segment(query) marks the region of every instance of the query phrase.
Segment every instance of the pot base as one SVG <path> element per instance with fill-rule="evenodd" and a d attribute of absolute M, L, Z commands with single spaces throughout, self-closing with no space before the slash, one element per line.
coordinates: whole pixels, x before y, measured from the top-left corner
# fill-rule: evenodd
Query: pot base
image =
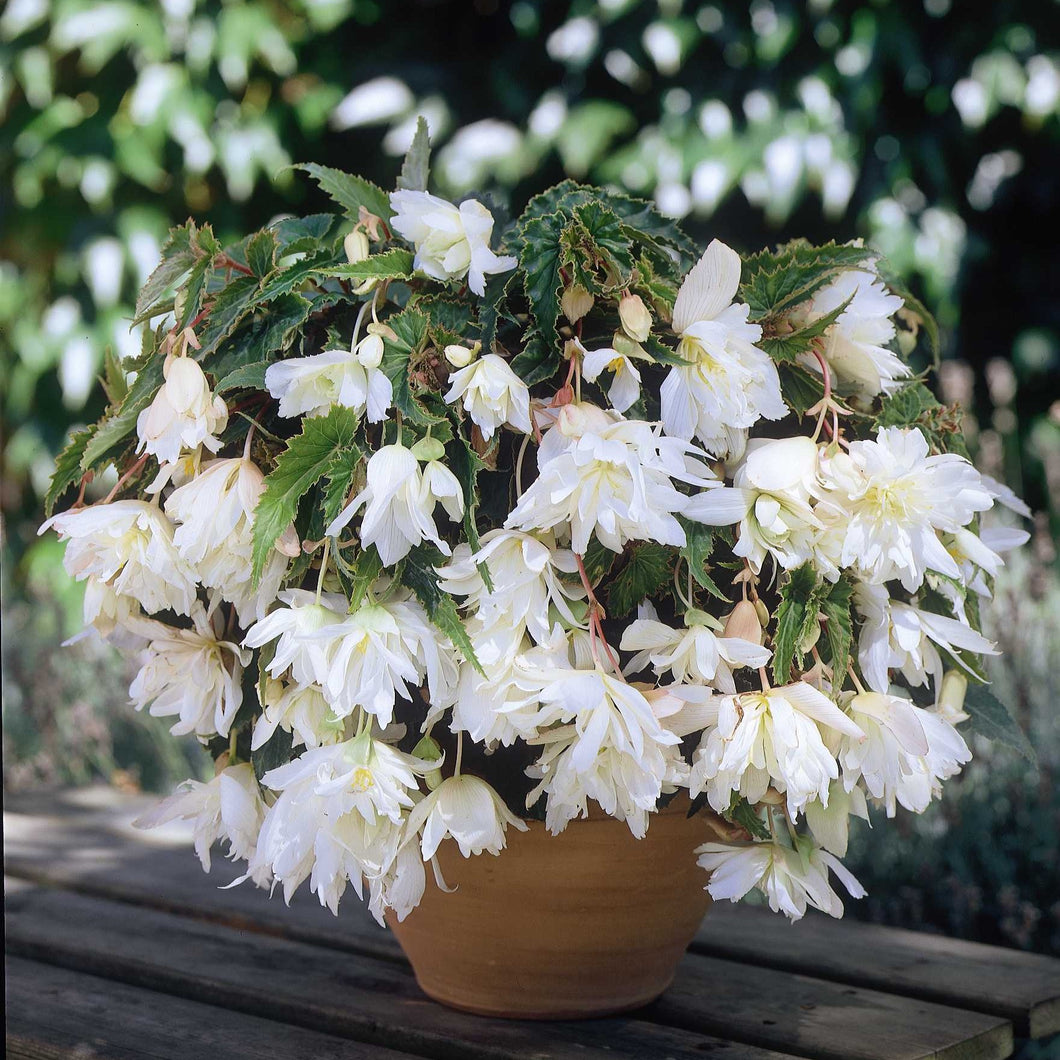
<path fill-rule="evenodd" d="M 595 810 L 587 819 L 573 821 L 560 836 L 550 836 L 541 822 L 528 822 L 529 832 L 507 831 L 507 848 L 500 854 L 462 858 L 455 843 L 447 838 L 437 852 L 443 875 L 454 893 L 443 893 L 430 874 L 422 903 L 402 922 L 387 918 L 412 964 L 419 985 L 428 996 L 451 1007 L 481 1015 L 528 1019 L 566 1019 L 596 1017 L 637 1009 L 657 998 L 672 982 L 677 965 L 708 908 L 707 874 L 695 864 L 694 848 L 731 828 L 710 813 L 687 818 L 687 800 L 683 799 L 652 817 L 645 839 L 635 840 L 626 825 Z"/>

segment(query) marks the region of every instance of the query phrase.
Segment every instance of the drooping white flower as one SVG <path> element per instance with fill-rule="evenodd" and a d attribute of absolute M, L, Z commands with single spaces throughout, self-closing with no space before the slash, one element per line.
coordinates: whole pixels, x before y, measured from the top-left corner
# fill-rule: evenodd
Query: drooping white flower
<path fill-rule="evenodd" d="M 367 463 L 367 485 L 325 530 L 330 537 L 336 535 L 350 522 L 361 507 L 365 507 L 360 532 L 362 546 L 375 545 L 384 566 L 392 566 L 405 557 L 413 547 L 425 540 L 431 541 L 446 555 L 452 554 L 448 544 L 440 537 L 433 513 L 440 499 L 452 517 L 457 518 L 462 511 L 462 497 L 454 475 L 436 461 L 430 462 L 423 473 L 414 452 L 398 443 L 382 447 L 373 454 Z"/>
<path fill-rule="evenodd" d="M 465 605 L 469 613 L 477 616 L 487 629 L 494 624 L 523 626 L 539 644 L 551 635 L 550 609 L 573 626 L 578 622 L 570 603 L 584 599 L 584 590 L 574 578 L 577 574 L 576 559 L 569 550 L 554 547 L 547 534 L 538 537 L 512 530 L 496 529 L 482 535 L 479 552 L 473 553 L 468 545 L 457 545 L 451 562 L 438 570 L 440 587 L 450 594 L 467 597 Z M 492 588 L 487 590 L 480 571 L 482 564 L 487 568 Z"/>
<path fill-rule="evenodd" d="M 449 376 L 450 388 L 444 398 L 449 403 L 460 402 L 481 431 L 484 439 L 489 440 L 500 426 L 507 424 L 526 435 L 532 432 L 529 389 L 500 356 L 490 353 L 467 364 Z"/>
<path fill-rule="evenodd" d="M 684 511 L 690 499 L 675 488 L 672 478 L 704 488 L 718 485 L 709 468 L 695 458 L 703 454 L 680 440 L 662 436 L 657 426 L 645 422 L 614 419 L 593 405 L 571 404 L 561 410 L 556 423 L 546 434 L 538 451 L 539 476 L 524 494 L 505 522 L 505 528 L 524 530 L 570 530 L 572 551 L 583 555 L 593 534 L 605 546 L 618 553 L 629 540 L 651 540 L 675 546 L 685 545 L 685 533 L 675 515 Z"/>
<path fill-rule="evenodd" d="M 855 785 L 848 791 L 840 779 L 830 785 L 827 807 L 817 800 L 810 801 L 805 808 L 806 821 L 815 839 L 820 846 L 839 857 L 846 856 L 849 839 L 849 820 L 852 815 L 869 822 L 869 815 L 865 794 L 861 787 Z"/>
<path fill-rule="evenodd" d="M 754 344 L 761 340 L 761 326 L 747 322 L 749 307 L 733 301 L 740 283 L 741 263 L 736 252 L 715 239 L 685 278 L 674 305 L 672 329 L 679 335 L 678 354 L 689 364 L 672 368 L 661 388 L 662 421 L 668 435 L 687 440 L 697 438 L 712 455 L 740 454 L 748 430 L 761 418 L 781 420 L 788 412 L 781 395 L 778 372 L 771 358 Z"/>
<path fill-rule="evenodd" d="M 68 541 L 63 564 L 68 573 L 80 581 L 93 577 L 119 594 L 134 598 L 149 615 L 168 608 L 181 615 L 190 614 L 196 595 L 196 573 L 174 547 L 172 524 L 157 506 L 137 500 L 120 500 L 55 515 L 43 524 L 38 533 L 54 528 L 61 538 Z"/>
<path fill-rule="evenodd" d="M 419 603 L 402 593 L 397 593 L 379 602 L 366 601 L 340 621 L 306 634 L 306 639 L 315 641 L 322 649 L 323 666 L 314 675 L 331 707 L 340 718 L 348 716 L 359 707 L 372 714 L 383 728 L 392 720 L 396 696 L 411 700 L 410 686 L 417 688 L 426 676 L 430 698 L 445 699 L 457 678 L 457 670 L 449 649 Z"/>
<path fill-rule="evenodd" d="M 607 370 L 614 374 L 608 393 L 608 397 L 615 411 L 621 413 L 626 412 L 639 398 L 641 390 L 641 375 L 631 358 L 611 348 L 603 348 L 592 351 L 587 351 L 578 338 L 574 341 L 582 356 L 582 374 L 588 381 L 596 381 L 603 371 Z"/>
<path fill-rule="evenodd" d="M 192 357 L 167 354 L 163 369 L 165 381 L 150 405 L 139 414 L 136 425 L 139 441 L 137 452 L 146 451 L 163 463 L 175 463 L 183 450 L 195 450 L 201 445 L 215 454 L 221 447 L 220 435 L 228 423 L 228 410 L 223 398 L 212 394 L 203 371 Z"/>
<path fill-rule="evenodd" d="M 450 835 L 456 842 L 464 858 L 486 852 L 496 855 L 505 847 L 505 830 L 509 825 L 521 831 L 527 831 L 527 824 L 510 812 L 495 790 L 483 780 L 471 775 L 463 774 L 446 778 L 409 813 L 408 826 L 409 833 L 422 832 L 422 859 L 427 862 L 434 856 L 443 839 Z"/>
<path fill-rule="evenodd" d="M 814 559 L 828 571 L 827 557 L 818 554 L 816 547 L 817 534 L 822 525 L 813 512 L 812 501 L 819 492 L 817 485 L 818 448 L 809 437 L 796 436 L 784 439 L 753 441 L 749 444 L 747 454 L 734 476 L 734 485 L 701 493 L 689 501 L 684 514 L 707 525 L 726 525 L 739 521 L 739 539 L 733 549 L 733 554 L 746 558 L 756 573 L 760 573 L 766 554 L 771 555 L 782 568 L 792 569 Z"/>
<path fill-rule="evenodd" d="M 256 721 L 253 729 L 252 750 L 256 750 L 265 745 L 278 729 L 292 733 L 294 746 L 303 745 L 310 749 L 342 740 L 345 720 L 337 716 L 318 685 L 300 685 L 294 682 L 288 684 L 270 677 L 266 681 L 261 700 L 263 711 Z"/>
<path fill-rule="evenodd" d="M 722 629 L 720 623 L 702 611 L 690 610 L 684 615 L 684 628 L 676 628 L 659 621 L 654 609 L 650 604 L 640 606 L 637 619 L 624 630 L 619 646 L 622 650 L 637 652 L 626 668 L 627 673 L 634 674 L 642 671 L 650 664 L 657 677 L 663 678 L 669 672 L 678 683 L 713 685 L 730 695 L 736 692 L 732 674 L 734 668 L 764 666 L 772 654 L 771 650 L 751 641 L 717 635 Z"/>
<path fill-rule="evenodd" d="M 756 887 L 766 896 L 773 912 L 782 911 L 793 921 L 803 918 L 808 907 L 817 908 L 836 918 L 843 917 L 843 902 L 829 884 L 828 872 L 833 871 L 853 898 L 863 897 L 867 892 L 835 856 L 804 839 L 801 851 L 772 842 L 756 842 L 740 844 L 707 843 L 697 849 L 699 865 L 712 874 L 707 889 L 715 900 L 729 899 L 735 903 Z"/>
<path fill-rule="evenodd" d="M 355 410 L 359 414 L 366 411 L 369 422 L 379 422 L 385 418 L 393 396 L 391 380 L 380 368 L 383 349 L 382 338 L 370 333 L 353 350 L 335 349 L 302 358 L 291 358 L 273 363 L 266 369 L 265 384 L 270 394 L 279 401 L 279 415 L 285 417 L 326 415 L 331 408 L 337 406 Z"/>
<path fill-rule="evenodd" d="M 756 803 L 771 786 L 785 795 L 790 816 L 802 811 L 808 801 L 817 798 L 826 806 L 830 782 L 839 776 L 835 755 L 829 751 L 822 728 L 846 735 L 854 746 L 865 736 L 855 723 L 823 693 L 803 681 L 791 685 L 717 698 L 717 722 L 706 729 L 693 758 L 690 786 L 693 795 L 706 791 L 710 805 L 719 813 L 728 809 L 733 791 Z"/>
<path fill-rule="evenodd" d="M 288 526 L 269 553 L 256 588 L 252 581 L 254 513 L 264 488 L 264 475 L 252 461 L 244 457 L 209 461 L 192 480 L 174 490 L 165 503 L 165 512 L 178 524 L 172 538 L 183 559 L 196 570 L 202 585 L 218 590 L 226 601 L 233 603 L 243 624 L 262 618 L 275 598 L 287 569 L 289 558 L 298 555 L 300 546 L 293 524 Z"/>
<path fill-rule="evenodd" d="M 299 685 L 308 686 L 318 682 L 318 676 L 328 673 L 328 642 L 311 636 L 322 628 L 342 622 L 346 614 L 348 603 L 342 594 L 322 593 L 319 599 L 310 590 L 290 589 L 278 594 L 281 605 L 247 630 L 242 643 L 245 647 L 257 649 L 273 640 L 277 641 L 271 661 L 267 665 L 267 672 L 277 679 L 290 667 L 292 677 Z"/>
<path fill-rule="evenodd" d="M 386 925 L 385 914 L 391 910 L 399 922 L 403 921 L 422 899 L 426 883 L 425 867 L 414 836 L 407 839 L 407 827 L 397 849 L 380 872 L 369 877 L 369 909 L 381 927 Z"/>
<path fill-rule="evenodd" d="M 228 843 L 228 858 L 249 861 L 254 857 L 259 831 L 265 815 L 265 805 L 251 763 L 242 763 L 222 770 L 206 783 L 190 779 L 183 782 L 173 794 L 132 822 L 137 828 L 155 828 L 176 819 L 194 820 L 194 849 L 206 873 L 211 870 L 211 846 L 220 840 Z M 252 877 L 259 886 L 267 885 L 270 873 L 260 870 Z"/>
<path fill-rule="evenodd" d="M 939 531 L 953 532 L 968 524 L 977 512 L 987 510 L 993 502 L 976 469 L 964 458 L 956 454 L 930 455 L 927 440 L 919 429 L 880 428 L 875 439 L 851 442 L 847 453 L 838 453 L 822 463 L 822 480 L 829 491 L 814 511 L 833 525 L 837 544 L 835 559 L 840 567 L 853 568 L 863 580 L 878 584 L 897 578 L 912 593 L 922 584 L 926 571 L 933 570 L 959 579 L 960 570 L 938 537 Z"/>
<path fill-rule="evenodd" d="M 942 647 L 960 666 L 965 666 L 957 649 L 970 651 L 978 655 L 999 654 L 994 644 L 962 622 L 890 599 L 886 587 L 859 583 L 853 592 L 856 607 L 864 619 L 859 635 L 858 662 L 869 685 L 874 691 L 885 693 L 890 688 L 889 669 L 899 669 L 911 687 L 925 685 L 930 675 L 936 692 L 940 687 L 945 665 L 937 648 Z"/>
<path fill-rule="evenodd" d="M 138 711 L 149 705 L 152 717 L 179 717 L 169 731 L 175 735 L 226 736 L 243 699 L 241 685 L 243 669 L 250 662 L 251 654 L 232 642 L 220 640 L 208 624 L 196 614 L 196 629 L 177 629 L 156 623 L 154 634 L 144 653 L 143 663 L 129 689 L 130 699 Z"/>
<path fill-rule="evenodd" d="M 875 272 L 868 269 L 853 269 L 844 271 L 813 295 L 806 306 L 801 308 L 793 322 L 798 326 L 808 325 L 833 312 L 848 302 L 837 320 L 824 332 L 822 352 L 841 392 L 853 393 L 863 398 L 893 393 L 911 373 L 909 366 L 887 346 L 895 336 L 894 314 L 903 307 L 903 299 L 889 292 Z M 804 360 L 811 370 L 820 370 L 815 357 Z"/>
<path fill-rule="evenodd" d="M 851 718 L 865 735 L 865 739 L 857 742 L 845 739 L 841 742 L 838 757 L 843 769 L 843 784 L 849 790 L 860 781 L 872 797 L 882 803 L 889 817 L 895 816 L 897 802 L 913 812 L 921 813 L 941 791 L 941 781 L 957 773 L 971 757 L 968 747 L 953 725 L 939 713 L 917 707 L 902 697 L 864 691 L 854 696 L 848 706 Z"/>
<path fill-rule="evenodd" d="M 485 275 L 509 271 L 517 265 L 517 259 L 509 256 L 498 256 L 488 247 L 495 221 L 490 211 L 477 200 L 467 199 L 458 206 L 424 191 L 398 190 L 389 195 L 394 214 L 389 223 L 393 230 L 412 242 L 416 251 L 414 266 L 432 278 L 443 281 L 467 276 L 468 285 L 475 294 L 482 296 L 485 290 Z"/>

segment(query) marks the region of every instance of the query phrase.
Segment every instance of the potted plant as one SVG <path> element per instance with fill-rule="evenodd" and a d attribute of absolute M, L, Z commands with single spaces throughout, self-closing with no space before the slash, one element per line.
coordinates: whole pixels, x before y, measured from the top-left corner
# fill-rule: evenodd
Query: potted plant
<path fill-rule="evenodd" d="M 218 839 L 252 882 L 290 895 L 304 882 L 335 913 L 348 885 L 397 930 L 428 993 L 476 1011 L 535 1016 L 592 1014 L 641 1004 L 663 990 L 709 901 L 761 891 L 772 908 L 797 919 L 811 906 L 842 916 L 841 892 L 864 893 L 843 863 L 850 815 L 924 809 L 971 755 L 959 724 L 1018 739 L 1017 729 L 984 687 L 979 608 L 1001 556 L 1023 533 L 980 530 L 979 517 L 999 501 L 1020 513 L 1020 502 L 968 463 L 955 410 L 939 404 L 908 358 L 935 339 L 933 322 L 864 245 L 792 243 L 745 258 L 716 240 L 702 250 L 645 202 L 567 181 L 535 197 L 511 224 L 475 197 L 454 205 L 428 193 L 428 142 L 421 126 L 393 194 L 347 173 L 305 165 L 343 213 L 282 218 L 228 248 L 192 221 L 173 231 L 138 301 L 136 322 L 148 325 L 140 357 L 105 364 L 109 410 L 59 455 L 49 506 L 77 487 L 77 502 L 45 523 L 67 541 L 66 569 L 85 584 L 85 620 L 103 635 L 143 656 L 130 698 L 205 744 L 217 764 L 213 780 L 187 782 L 142 823 L 190 818 L 204 868 Z M 111 466 L 119 474 L 104 498 L 87 504 L 86 486 Z"/>

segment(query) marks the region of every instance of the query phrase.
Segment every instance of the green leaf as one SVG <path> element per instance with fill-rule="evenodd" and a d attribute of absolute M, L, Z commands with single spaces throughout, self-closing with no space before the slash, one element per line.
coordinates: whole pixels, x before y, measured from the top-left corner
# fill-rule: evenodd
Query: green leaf
<path fill-rule="evenodd" d="M 801 655 L 798 651 L 808 621 L 816 621 L 816 611 L 811 609 L 817 586 L 817 577 L 812 563 L 808 562 L 793 571 L 780 590 L 781 602 L 777 612 L 776 634 L 774 638 L 772 667 L 775 682 L 782 685 L 787 683 L 790 677 L 793 660 L 797 654 L 801 665 Z"/>
<path fill-rule="evenodd" d="M 364 206 L 368 212 L 388 221 L 392 214 L 387 193 L 371 182 L 339 170 L 312 163 L 305 163 L 295 167 L 303 170 L 309 174 L 329 197 L 343 207 L 351 218 L 356 221 L 359 217 L 360 207 Z"/>
<path fill-rule="evenodd" d="M 219 291 L 210 308 L 198 336 L 201 345 L 200 360 L 209 357 L 228 338 L 244 316 L 249 312 L 258 299 L 259 281 L 255 276 L 240 275 L 235 277 Z"/>
<path fill-rule="evenodd" d="M 304 418 L 302 422 L 302 434 L 290 439 L 286 450 L 278 457 L 275 469 L 265 478 L 265 487 L 255 511 L 253 531 L 253 578 L 256 585 L 266 561 L 276 541 L 295 517 L 301 498 L 319 481 L 330 474 L 344 450 L 356 448 L 354 440 L 358 424 L 358 415 L 352 410 L 335 406 L 325 417 Z"/>
<path fill-rule="evenodd" d="M 720 590 L 707 571 L 709 559 L 714 548 L 714 532 L 712 528 L 696 521 L 678 517 L 686 536 L 686 545 L 680 549 L 680 556 L 687 562 L 693 578 L 702 588 L 720 600 L 727 601 L 728 597 Z"/>
<path fill-rule="evenodd" d="M 361 281 L 369 279 L 396 278 L 406 278 L 412 274 L 413 256 L 412 252 L 398 248 L 394 248 L 379 254 L 372 255 L 362 261 L 331 266 L 317 270 L 324 275 L 345 279 Z"/>
<path fill-rule="evenodd" d="M 107 415 L 98 425 L 84 450 L 81 460 L 82 471 L 93 470 L 135 430 L 136 422 L 140 412 L 150 404 L 162 383 L 164 358 L 161 354 L 155 354 L 138 373 L 118 410 Z"/>
<path fill-rule="evenodd" d="M 427 337 L 427 316 L 413 307 L 387 318 L 386 323 L 395 334 L 395 339 L 384 334 L 384 353 L 381 367 L 392 382 L 394 406 L 411 422 L 423 426 L 439 423 L 445 416 L 430 413 L 412 391 L 410 376 L 413 359 L 422 351 Z"/>
<path fill-rule="evenodd" d="M 849 664 L 853 632 L 851 610 L 852 584 L 845 579 L 841 579 L 830 587 L 827 595 L 820 600 L 819 609 L 826 619 L 825 632 L 829 653 L 829 663 L 835 675 L 834 688 L 837 693 L 841 687 Z"/>
<path fill-rule="evenodd" d="M 771 334 L 762 336 L 761 346 L 776 362 L 794 362 L 801 356 L 811 352 L 814 339 L 821 337 L 839 318 L 853 299 L 852 295 L 847 300 L 833 310 L 801 329 L 783 334 Z"/>
<path fill-rule="evenodd" d="M 548 341 L 535 329 L 527 335 L 521 352 L 512 359 L 510 366 L 517 376 L 529 387 L 554 376 L 563 363 L 562 347 L 558 338 Z"/>
<path fill-rule="evenodd" d="M 97 428 L 93 425 L 75 432 L 56 459 L 55 466 L 45 498 L 45 512 L 49 517 L 53 512 L 56 503 L 71 485 L 80 481 L 84 472 L 81 465 L 83 456 L 86 448 Z"/>
<path fill-rule="evenodd" d="M 478 474 L 487 468 L 486 464 L 463 435 L 458 433 L 455 445 L 449 451 L 448 466 L 460 483 L 464 494 L 464 527 L 468 542 L 473 552 L 477 552 L 480 546 L 476 518 L 480 497 L 478 483 Z"/>
<path fill-rule="evenodd" d="M 963 708 L 969 716 L 971 730 L 989 739 L 1012 747 L 1031 763 L 1037 764 L 1037 757 L 1034 748 L 1005 705 L 984 685 L 969 682 Z"/>
<path fill-rule="evenodd" d="M 352 486 L 356 471 L 364 455 L 359 447 L 353 446 L 338 453 L 326 475 L 327 485 L 323 494 L 323 522 L 326 527 L 335 519 L 343 508 Z"/>
<path fill-rule="evenodd" d="M 670 551 L 664 546 L 653 543 L 642 543 L 634 546 L 626 563 L 614 577 L 608 589 L 608 604 L 607 611 L 609 616 L 619 618 L 629 614 L 643 600 L 654 595 L 669 583 L 672 575 Z"/>
<path fill-rule="evenodd" d="M 396 183 L 398 189 L 418 191 L 426 191 L 428 184 L 430 152 L 429 130 L 424 116 L 419 116 L 412 141 L 404 160 Z"/>
<path fill-rule="evenodd" d="M 820 377 L 811 373 L 797 365 L 780 362 L 777 366 L 781 385 L 782 395 L 786 403 L 800 418 L 823 397 L 824 391 L 823 382 Z"/>
<path fill-rule="evenodd" d="M 244 389 L 265 390 L 265 375 L 270 362 L 264 361 L 255 361 L 234 369 L 217 382 L 214 388 L 215 393 L 221 394 L 238 389 Z"/>
<path fill-rule="evenodd" d="M 879 417 L 879 425 L 884 427 L 897 426 L 905 427 L 915 425 L 925 418 L 943 407 L 934 394 L 923 382 L 915 381 L 888 396 L 882 402 Z"/>
<path fill-rule="evenodd" d="M 739 795 L 734 791 L 731 797 L 730 806 L 723 816 L 729 821 L 738 825 L 754 837 L 758 839 L 770 839 L 770 831 L 766 824 L 745 797 Z"/>
<path fill-rule="evenodd" d="M 228 376 L 240 369 L 258 363 L 270 363 L 276 359 L 275 354 L 285 349 L 301 336 L 303 326 L 313 305 L 301 295 L 288 294 L 277 298 L 270 303 L 267 310 L 256 319 L 245 319 L 216 353 L 201 359 L 203 370 L 210 372 L 219 381 L 215 389 L 221 389 Z M 223 389 L 233 389 L 229 385 Z"/>
<path fill-rule="evenodd" d="M 485 675 L 452 597 L 440 588 L 435 568 L 445 562 L 445 558 L 435 546 L 424 543 L 412 549 L 403 563 L 401 574 L 402 584 L 411 589 L 425 609 L 432 622 L 445 634 L 477 671 Z"/>
<path fill-rule="evenodd" d="M 133 324 L 137 324 L 153 315 L 151 311 L 165 294 L 174 288 L 196 262 L 198 255 L 192 245 L 192 236 L 195 231 L 194 223 L 189 220 L 184 225 L 171 230 L 162 249 L 162 260 L 147 279 L 138 295 L 134 312 Z"/>
<path fill-rule="evenodd" d="M 610 571 L 620 555 L 599 542 L 596 538 L 592 536 L 582 560 L 590 583 L 595 588 Z"/>
<path fill-rule="evenodd" d="M 128 385 L 125 369 L 120 358 L 116 355 L 112 347 L 107 346 L 104 352 L 104 367 L 103 386 L 108 399 L 108 403 L 112 405 L 120 405 L 128 390 Z"/>
<path fill-rule="evenodd" d="M 628 287 L 633 277 L 634 259 L 626 230 L 614 212 L 597 202 L 589 202 L 575 208 L 573 221 L 562 231 L 561 240 L 563 265 L 572 270 L 574 280 L 591 292 L 610 292 Z"/>
<path fill-rule="evenodd" d="M 278 727 L 267 741 L 261 746 L 251 752 L 251 761 L 256 778 L 260 782 L 266 773 L 288 763 L 292 758 L 293 732 Z"/>
<path fill-rule="evenodd" d="M 472 305 L 465 301 L 455 301 L 436 295 L 418 297 L 413 304 L 414 308 L 428 315 L 428 327 L 432 343 L 441 351 L 448 344 L 459 344 L 467 341 L 474 316 Z"/>
<path fill-rule="evenodd" d="M 520 231 L 518 255 L 531 312 L 540 333 L 550 342 L 555 335 L 560 308 L 559 292 L 562 285 L 560 270 L 560 241 L 567 223 L 563 216 L 556 214 L 532 220 Z"/>
<path fill-rule="evenodd" d="M 250 237 L 247 243 L 246 250 L 247 265 L 251 268 L 255 276 L 264 277 L 273 269 L 277 246 L 276 234 L 271 230 L 266 228 L 261 230 Z"/>
<path fill-rule="evenodd" d="M 327 213 L 296 217 L 283 218 L 272 225 L 271 230 L 275 233 L 278 245 L 278 255 L 282 256 L 319 251 L 324 244 L 331 245 L 340 220 L 337 214 Z"/>
<path fill-rule="evenodd" d="M 342 260 L 338 251 L 324 249 L 316 254 L 307 256 L 282 269 L 276 270 L 262 282 L 261 289 L 254 301 L 267 302 L 281 295 L 293 292 L 303 284 L 311 280 L 325 270 L 334 267 Z"/>

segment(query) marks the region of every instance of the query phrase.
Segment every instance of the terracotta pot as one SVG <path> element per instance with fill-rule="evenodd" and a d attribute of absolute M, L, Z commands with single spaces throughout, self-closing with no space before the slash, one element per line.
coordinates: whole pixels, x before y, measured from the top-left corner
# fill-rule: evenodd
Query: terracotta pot
<path fill-rule="evenodd" d="M 458 888 L 452 893 L 441 892 L 428 869 L 428 885 L 421 904 L 401 923 L 389 920 L 424 992 L 439 1002 L 473 1013 L 514 1018 L 555 1019 L 590 1017 L 634 1009 L 657 998 L 673 980 L 675 969 L 710 904 L 706 873 L 697 866 L 693 850 L 731 827 L 709 813 L 688 818 L 686 798 L 653 816 L 645 839 L 635 840 L 626 825 L 596 810 L 588 819 L 576 820 L 559 836 L 551 836 L 541 822 L 529 822 L 529 832 L 507 831 L 507 847 L 498 857 L 486 854 L 464 860 L 451 838 L 442 843 L 438 856 L 447 885 Z"/>

